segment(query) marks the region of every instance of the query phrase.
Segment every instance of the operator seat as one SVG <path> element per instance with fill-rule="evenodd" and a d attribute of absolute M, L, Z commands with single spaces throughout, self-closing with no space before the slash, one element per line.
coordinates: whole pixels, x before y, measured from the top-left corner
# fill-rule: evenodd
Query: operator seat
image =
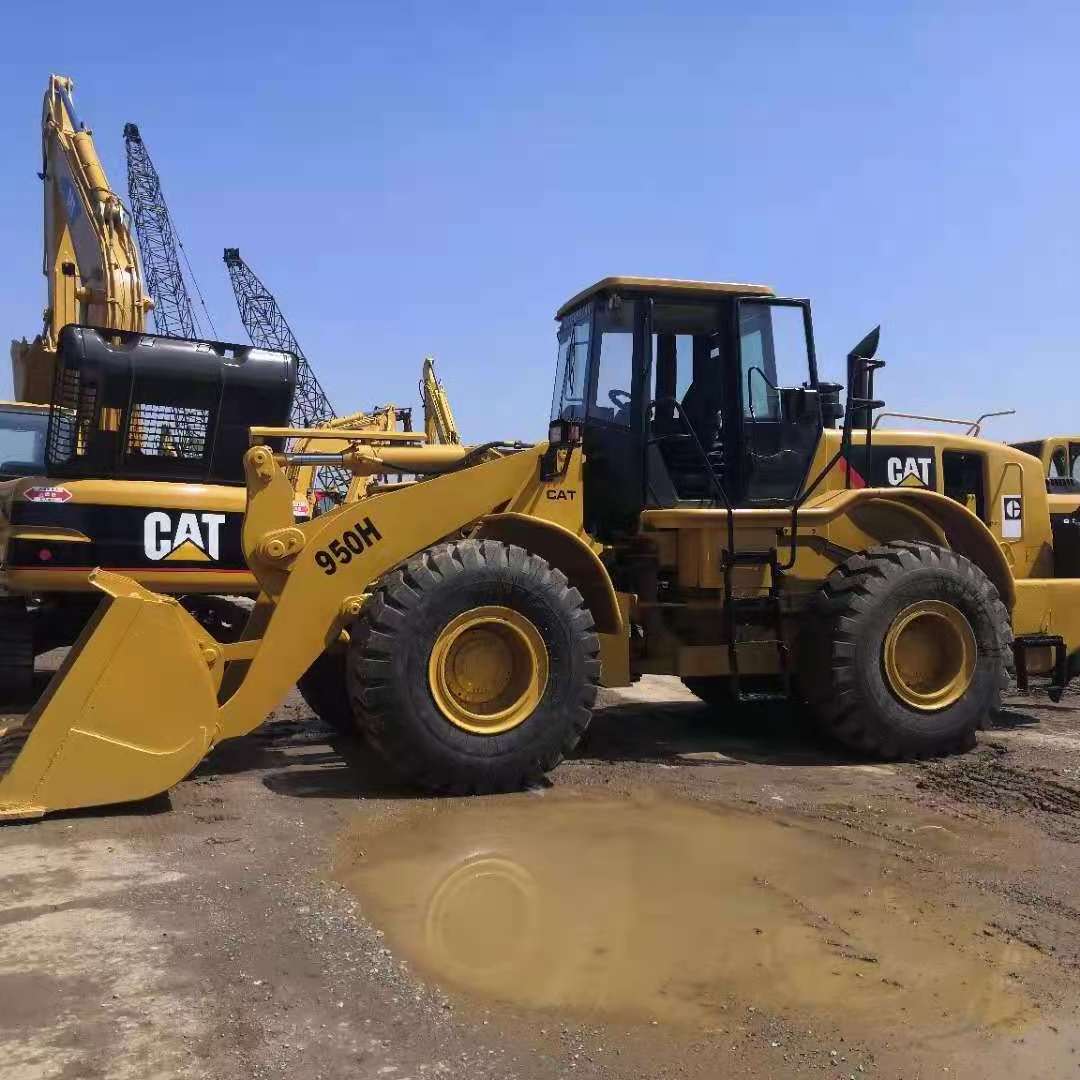
<path fill-rule="evenodd" d="M 724 461 L 721 411 L 715 387 L 707 385 L 704 380 L 694 379 L 683 397 L 681 415 L 674 418 L 671 431 L 661 435 L 658 446 L 679 500 L 721 501 L 709 474 L 711 468 L 720 482 L 724 484 Z"/>

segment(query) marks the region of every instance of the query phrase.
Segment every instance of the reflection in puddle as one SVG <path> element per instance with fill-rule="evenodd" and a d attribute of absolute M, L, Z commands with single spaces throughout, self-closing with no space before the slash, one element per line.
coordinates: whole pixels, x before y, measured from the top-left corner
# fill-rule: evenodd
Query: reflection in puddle
<path fill-rule="evenodd" d="M 399 953 L 436 980 L 497 1000 L 636 1019 L 707 1025 L 731 1002 L 803 1010 L 890 1027 L 917 1024 L 923 1036 L 1020 1022 L 1032 1012 L 1018 981 L 1034 959 L 1031 949 L 984 933 L 987 919 L 971 908 L 961 910 L 898 878 L 896 858 L 803 825 L 659 798 L 634 801 L 551 792 L 544 796 L 417 804 L 405 820 L 369 834 L 352 833 L 342 844 L 338 874 Z"/>

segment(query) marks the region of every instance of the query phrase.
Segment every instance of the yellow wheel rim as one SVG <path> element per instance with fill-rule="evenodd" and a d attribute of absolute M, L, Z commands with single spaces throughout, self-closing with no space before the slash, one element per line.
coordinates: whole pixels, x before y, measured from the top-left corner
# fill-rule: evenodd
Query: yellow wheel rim
<path fill-rule="evenodd" d="M 512 729 L 526 720 L 538 705 L 546 689 L 549 670 L 547 649 L 542 637 L 532 622 L 513 609 L 495 605 L 471 609 L 459 615 L 444 627 L 432 649 L 428 669 L 430 688 L 436 703 L 446 718 L 457 727 L 474 734 L 494 735 Z"/>
<path fill-rule="evenodd" d="M 962 612 L 951 604 L 939 601 L 920 601 L 902 610 L 893 621 L 884 641 L 884 668 L 891 690 L 906 705 L 922 711 L 936 711 L 948 707 L 963 697 L 973 678 L 977 656 L 977 643 L 969 622 Z"/>

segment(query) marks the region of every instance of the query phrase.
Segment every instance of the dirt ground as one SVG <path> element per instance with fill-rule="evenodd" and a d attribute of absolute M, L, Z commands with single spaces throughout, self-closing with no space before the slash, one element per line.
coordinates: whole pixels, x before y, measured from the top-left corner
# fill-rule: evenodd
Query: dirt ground
<path fill-rule="evenodd" d="M 928 764 L 870 765 L 821 749 L 787 708 L 760 705 L 728 718 L 712 715 L 673 680 L 649 678 L 627 693 L 608 693 L 584 745 L 544 788 L 499 798 L 428 801 L 396 789 L 367 762 L 361 743 L 330 735 L 294 697 L 256 734 L 223 746 L 170 795 L 133 807 L 66 815 L 0 828 L 0 1076 L 3 1080 L 282 1077 L 326 1078 L 773 1077 L 1050 1077 L 1076 1075 L 1080 1064 L 1080 698 L 1015 700 L 969 756 Z"/>

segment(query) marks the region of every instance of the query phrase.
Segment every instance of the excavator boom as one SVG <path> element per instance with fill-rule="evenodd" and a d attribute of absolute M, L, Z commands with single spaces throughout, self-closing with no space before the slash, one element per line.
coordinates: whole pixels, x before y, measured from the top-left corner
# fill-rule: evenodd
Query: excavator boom
<path fill-rule="evenodd" d="M 65 76 L 51 75 L 44 99 L 42 117 L 42 177 L 44 188 L 44 246 L 43 271 L 48 281 L 48 300 L 42 331 L 32 342 L 13 341 L 11 353 L 15 394 L 18 400 L 49 403 L 59 331 L 67 324 L 87 324 L 108 329 L 144 331 L 146 313 L 154 305 L 143 289 L 141 269 L 127 211 L 109 183 L 94 144 L 92 132 L 79 121 L 72 100 L 73 81 Z"/>
<path fill-rule="evenodd" d="M 461 444 L 460 434 L 445 390 L 436 376 L 434 368 L 434 358 L 429 356 L 424 358 L 421 385 L 421 389 L 425 418 L 425 432 L 428 442 L 452 445 Z"/>

